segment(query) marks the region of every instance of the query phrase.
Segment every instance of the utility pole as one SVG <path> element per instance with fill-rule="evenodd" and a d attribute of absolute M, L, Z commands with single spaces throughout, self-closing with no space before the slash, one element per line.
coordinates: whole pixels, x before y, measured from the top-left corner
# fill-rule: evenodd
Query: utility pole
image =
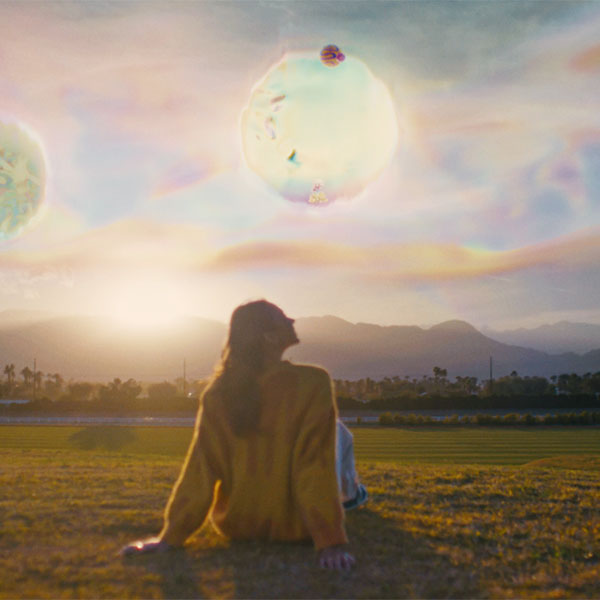
<path fill-rule="evenodd" d="M 37 370 L 36 363 L 36 358 L 34 358 L 33 373 L 33 398 L 35 401 L 36 397 L 36 374 Z"/>

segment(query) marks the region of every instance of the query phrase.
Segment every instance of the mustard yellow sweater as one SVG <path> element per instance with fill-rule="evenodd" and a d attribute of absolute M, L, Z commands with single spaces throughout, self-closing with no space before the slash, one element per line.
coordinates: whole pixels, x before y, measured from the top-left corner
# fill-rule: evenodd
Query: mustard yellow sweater
<path fill-rule="evenodd" d="M 159 536 L 172 545 L 181 545 L 205 520 L 209 513 L 213 524 L 219 532 L 233 539 L 260 539 L 290 541 L 312 538 L 317 549 L 347 542 L 335 470 L 336 410 L 329 373 L 317 367 L 293 364 L 282 361 L 264 373 L 260 380 L 262 408 L 258 431 L 246 437 L 237 437 L 233 433 L 219 398 L 208 389 L 204 395 L 197 418 L 194 435 L 184 466 L 166 507 L 164 528 Z"/>

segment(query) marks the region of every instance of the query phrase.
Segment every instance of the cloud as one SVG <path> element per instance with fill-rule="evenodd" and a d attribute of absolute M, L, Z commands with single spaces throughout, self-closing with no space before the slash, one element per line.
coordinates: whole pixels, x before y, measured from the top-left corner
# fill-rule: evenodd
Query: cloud
<path fill-rule="evenodd" d="M 599 135 L 595 98 L 600 95 L 600 80 L 597 76 L 597 32 L 600 25 L 600 10 L 587 10 L 583 19 L 573 19 L 559 27 L 541 29 L 510 50 L 495 65 L 495 69 L 470 80 L 466 79 L 435 93 L 425 93 L 412 99 L 408 109 L 408 158 L 411 162 L 411 172 L 406 173 L 406 186 L 416 192 L 419 178 L 423 180 L 421 197 L 426 204 L 434 204 L 436 198 L 460 198 L 462 191 L 474 199 L 470 207 L 464 203 L 459 207 L 465 216 L 476 213 L 479 231 L 469 238 L 489 247 L 506 248 L 527 245 L 577 230 L 597 220 L 596 198 L 600 190 L 597 179 L 597 158 L 593 158 Z"/>
<path fill-rule="evenodd" d="M 570 64 L 576 70 L 587 72 L 588 71 L 596 71 L 600 70 L 600 44 L 593 44 L 573 57 Z"/>
<path fill-rule="evenodd" d="M 65 241 L 34 250 L 11 250 L 0 254 L 0 269 L 27 268 L 32 270 L 50 268 L 58 269 L 65 268 L 75 271 L 101 269 L 181 269 L 197 263 L 198 257 L 211 252 L 207 244 L 208 234 L 200 228 L 192 226 L 163 224 L 151 221 L 131 220 L 124 220 L 107 226 L 89 231 Z"/>
<path fill-rule="evenodd" d="M 562 237 L 547 243 L 531 245 L 517 250 L 495 251 L 467 247 L 449 243 L 393 243 L 358 245 L 315 239 L 277 240 L 251 240 L 239 243 L 226 243 L 216 235 L 215 231 L 197 226 L 140 220 L 124 220 L 39 249 L 13 249 L 0 254 L 0 269 L 59 269 L 80 270 L 107 269 L 145 269 L 189 273 L 267 272 L 284 269 L 292 271 L 321 270 L 340 270 L 373 280 L 388 278 L 393 281 L 443 281 L 475 278 L 485 275 L 499 275 L 552 265 L 561 269 L 574 269 L 596 265 L 600 256 L 600 233 L 596 227 L 577 235 Z"/>
<path fill-rule="evenodd" d="M 595 230 L 582 235 L 511 251 L 495 251 L 472 249 L 453 244 L 386 244 L 361 247 L 320 241 L 262 242 L 249 242 L 221 250 L 205 264 L 205 268 L 218 271 L 287 269 L 291 270 L 312 269 L 348 270 L 368 280 L 415 281 L 442 281 L 467 279 L 520 271 L 550 265 L 565 269 L 596 265 L 600 255 L 600 234 Z"/>
<path fill-rule="evenodd" d="M 52 287 L 57 286 L 65 288 L 72 288 L 74 283 L 73 273 L 67 268 L 62 268 L 58 269 L 37 267 L 17 268 L 11 268 L 0 271 L 0 296 L 20 296 L 26 299 L 38 298 L 40 295 L 39 289 L 44 286 L 48 286 Z"/>

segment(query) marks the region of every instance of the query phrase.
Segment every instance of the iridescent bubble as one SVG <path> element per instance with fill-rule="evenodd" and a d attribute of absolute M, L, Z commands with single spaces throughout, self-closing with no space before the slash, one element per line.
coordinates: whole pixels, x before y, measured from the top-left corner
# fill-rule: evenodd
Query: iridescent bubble
<path fill-rule="evenodd" d="M 340 50 L 338 46 L 333 44 L 325 46 L 321 51 L 320 56 L 321 61 L 325 66 L 332 67 L 338 66 L 340 62 L 345 61 L 345 56 Z"/>
<path fill-rule="evenodd" d="M 0 241 L 17 237 L 30 222 L 39 209 L 43 201 L 45 189 L 45 166 L 43 154 L 39 143 L 21 126 L 13 122 L 0 121 Z"/>
<path fill-rule="evenodd" d="M 398 126 L 392 99 L 386 86 L 376 78 L 362 61 L 350 56 L 334 69 L 324 68 L 319 55 L 294 53 L 283 57 L 254 88 L 240 119 L 243 152 L 247 165 L 286 199 L 313 205 L 325 205 L 337 199 L 355 197 L 382 172 L 395 152 L 398 140 Z"/>

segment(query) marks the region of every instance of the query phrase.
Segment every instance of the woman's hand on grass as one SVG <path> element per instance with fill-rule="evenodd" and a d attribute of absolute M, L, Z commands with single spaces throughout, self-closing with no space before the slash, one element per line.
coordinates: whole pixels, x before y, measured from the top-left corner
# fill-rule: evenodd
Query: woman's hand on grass
<path fill-rule="evenodd" d="M 324 548 L 319 551 L 319 566 L 328 569 L 334 569 L 342 571 L 349 571 L 355 564 L 355 558 L 341 546 L 332 546 L 330 547 Z"/>
<path fill-rule="evenodd" d="M 132 556 L 150 553 L 166 552 L 174 548 L 174 547 L 157 537 L 149 538 L 150 539 L 136 541 L 124 547 L 121 551 L 121 556 Z"/>

